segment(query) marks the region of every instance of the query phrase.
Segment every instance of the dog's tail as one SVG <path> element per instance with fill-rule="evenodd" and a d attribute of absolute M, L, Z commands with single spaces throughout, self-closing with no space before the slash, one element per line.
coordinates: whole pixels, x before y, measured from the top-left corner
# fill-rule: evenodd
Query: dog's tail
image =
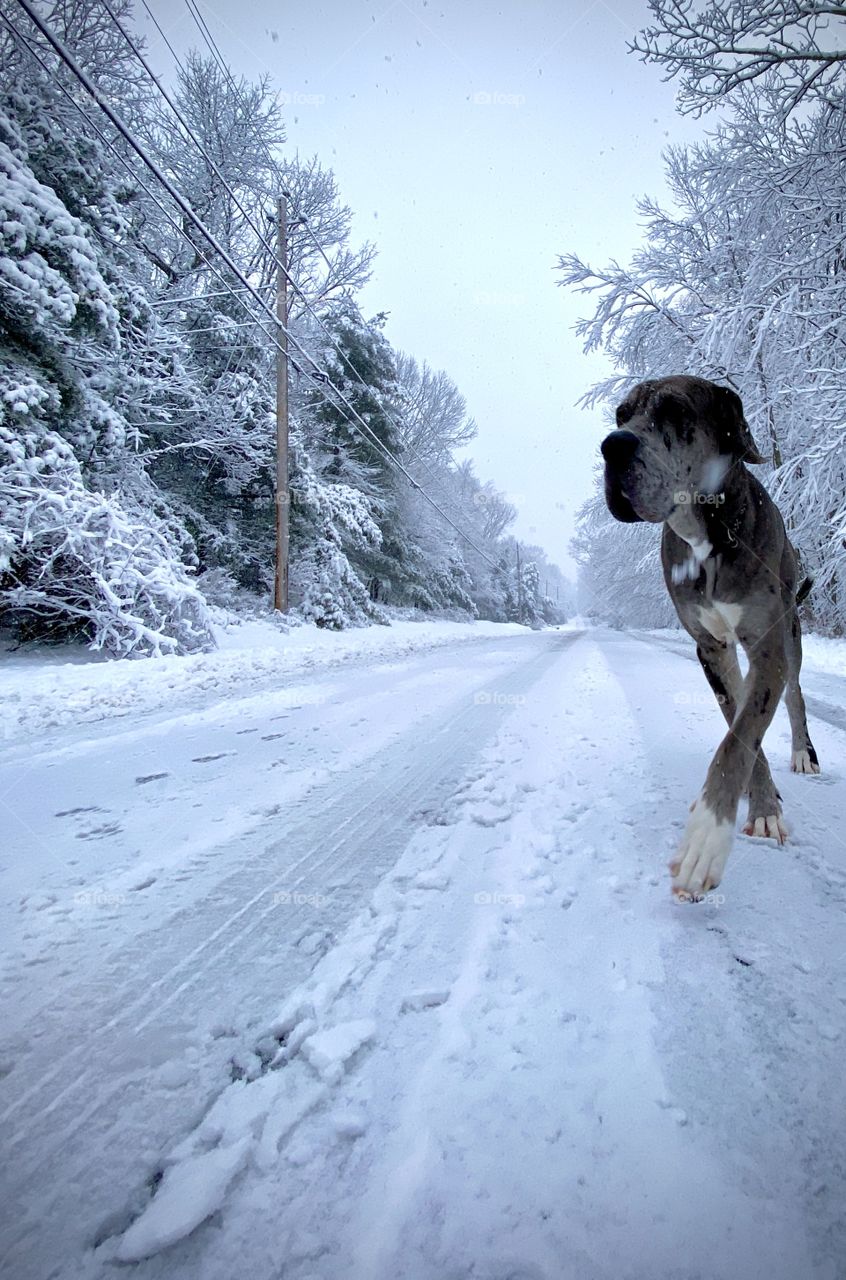
<path fill-rule="evenodd" d="M 814 580 L 811 576 L 807 576 L 798 588 L 796 595 L 796 605 L 801 604 L 809 594 L 812 588 Z"/>

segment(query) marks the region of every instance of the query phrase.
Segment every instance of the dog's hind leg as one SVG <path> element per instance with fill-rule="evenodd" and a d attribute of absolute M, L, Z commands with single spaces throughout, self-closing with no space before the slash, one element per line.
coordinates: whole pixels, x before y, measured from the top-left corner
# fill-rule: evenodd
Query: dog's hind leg
<path fill-rule="evenodd" d="M 739 667 L 735 645 L 723 643 L 706 634 L 700 637 L 697 647 L 697 656 L 730 728 L 744 697 L 744 681 Z M 787 837 L 787 830 L 782 821 L 781 797 L 774 783 L 765 753 L 761 746 L 757 752 L 748 787 L 749 800 L 747 818 L 743 828 L 744 833 L 751 836 L 772 837 L 782 842 Z"/>
<path fill-rule="evenodd" d="M 820 771 L 817 754 L 809 736 L 805 704 L 799 681 L 802 659 L 801 627 L 797 611 L 794 605 L 785 617 L 785 645 L 787 665 L 787 679 L 785 693 L 785 700 L 791 727 L 792 744 L 791 767 L 794 772 L 817 775 Z"/>

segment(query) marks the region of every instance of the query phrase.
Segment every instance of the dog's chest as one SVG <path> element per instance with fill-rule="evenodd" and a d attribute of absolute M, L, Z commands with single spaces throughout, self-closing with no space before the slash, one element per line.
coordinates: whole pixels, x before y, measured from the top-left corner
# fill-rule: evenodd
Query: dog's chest
<path fill-rule="evenodd" d="M 737 630 L 743 614 L 743 609 L 741 605 L 716 601 L 712 601 L 707 605 L 700 605 L 698 609 L 700 623 L 714 638 L 721 642 L 736 644 L 738 640 Z"/>

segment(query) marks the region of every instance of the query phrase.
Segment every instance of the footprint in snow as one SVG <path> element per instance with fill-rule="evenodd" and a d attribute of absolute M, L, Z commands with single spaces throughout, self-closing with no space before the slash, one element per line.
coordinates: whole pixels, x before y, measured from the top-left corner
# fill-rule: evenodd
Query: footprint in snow
<path fill-rule="evenodd" d="M 367 1120 L 362 1112 L 348 1110 L 341 1112 L 335 1112 L 330 1117 L 330 1122 L 337 1136 L 344 1139 L 351 1140 L 363 1136 L 367 1129 Z"/>
<path fill-rule="evenodd" d="M 119 823 L 113 822 L 83 831 L 76 832 L 76 838 L 81 839 L 101 839 L 118 833 L 123 830 Z"/>
<path fill-rule="evenodd" d="M 201 763 L 212 762 L 226 757 L 235 753 L 232 752 L 221 752 L 219 753 L 211 754 L 192 758 L 192 762 Z"/>
<path fill-rule="evenodd" d="M 75 815 L 103 811 L 97 806 L 85 806 L 83 807 L 77 807 L 66 810 L 56 812 L 54 816 L 58 818 Z"/>
<path fill-rule="evenodd" d="M 140 775 L 135 778 L 135 785 L 143 785 L 153 781 L 159 780 L 170 776 L 168 772 L 159 772 L 146 775 Z"/>
<path fill-rule="evenodd" d="M 419 1011 L 440 1006 L 448 1000 L 450 993 L 449 989 L 428 989 L 413 992 L 404 998 L 400 1007 L 400 1012 Z"/>
<path fill-rule="evenodd" d="M 39 911 L 45 910 L 55 905 L 58 901 L 58 897 L 51 893 L 45 894 L 27 895 L 20 900 L 19 907 L 21 910 L 29 908 Z"/>
<path fill-rule="evenodd" d="M 418 874 L 415 879 L 414 884 L 416 888 L 427 890 L 444 890 L 450 885 L 450 877 L 443 872 L 431 871 L 425 871 Z"/>
<path fill-rule="evenodd" d="M 552 876 L 548 874 L 542 874 L 537 869 L 534 873 L 530 873 L 529 878 L 532 882 L 532 887 L 545 895 L 551 894 L 556 889 L 556 883 Z"/>
<path fill-rule="evenodd" d="M 150 887 L 156 883 L 156 876 L 148 876 L 147 878 L 134 885 L 130 886 L 130 892 L 139 892 Z"/>
<path fill-rule="evenodd" d="M 670 1101 L 666 1099 L 655 1099 L 658 1107 L 667 1112 L 676 1122 L 679 1126 L 686 1126 L 688 1123 L 688 1117 L 686 1112 L 681 1108 L 676 1106 Z"/>
<path fill-rule="evenodd" d="M 377 1024 L 369 1018 L 342 1023 L 330 1028 L 313 1032 L 302 1043 L 301 1052 L 310 1065 L 323 1081 L 330 1084 L 338 1084 L 363 1049 L 370 1046 L 376 1036 Z"/>
<path fill-rule="evenodd" d="M 477 825 L 487 828 L 491 828 L 506 822 L 512 818 L 514 812 L 510 808 L 498 809 L 491 804 L 477 807 L 470 815 L 471 820 Z"/>

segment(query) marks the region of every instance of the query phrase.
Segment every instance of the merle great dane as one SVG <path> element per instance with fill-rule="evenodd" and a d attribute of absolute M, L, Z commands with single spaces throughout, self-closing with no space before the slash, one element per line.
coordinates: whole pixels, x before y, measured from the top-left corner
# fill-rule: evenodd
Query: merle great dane
<path fill-rule="evenodd" d="M 720 882 L 731 847 L 739 800 L 747 792 L 749 803 L 745 834 L 786 840 L 780 800 L 761 744 L 783 691 L 791 725 L 793 771 L 809 774 L 819 772 L 817 756 L 809 736 L 804 701 L 800 687 L 801 635 L 797 604 L 811 587 L 807 580 L 797 592 L 798 562 L 777 507 L 745 464 L 763 462 L 745 420 L 741 400 L 732 390 L 696 377 L 674 376 L 637 384 L 616 411 L 617 428 L 603 440 L 606 502 L 613 516 L 624 522 L 644 521 L 663 524 L 661 555 L 666 584 L 681 622 L 696 642 L 698 658 L 730 728 L 711 761 L 702 792 L 693 803 L 682 843 L 670 864 L 674 894 L 683 901 L 699 900 Z M 741 643 L 750 664 L 745 680 L 738 666 L 736 644 Z"/>

